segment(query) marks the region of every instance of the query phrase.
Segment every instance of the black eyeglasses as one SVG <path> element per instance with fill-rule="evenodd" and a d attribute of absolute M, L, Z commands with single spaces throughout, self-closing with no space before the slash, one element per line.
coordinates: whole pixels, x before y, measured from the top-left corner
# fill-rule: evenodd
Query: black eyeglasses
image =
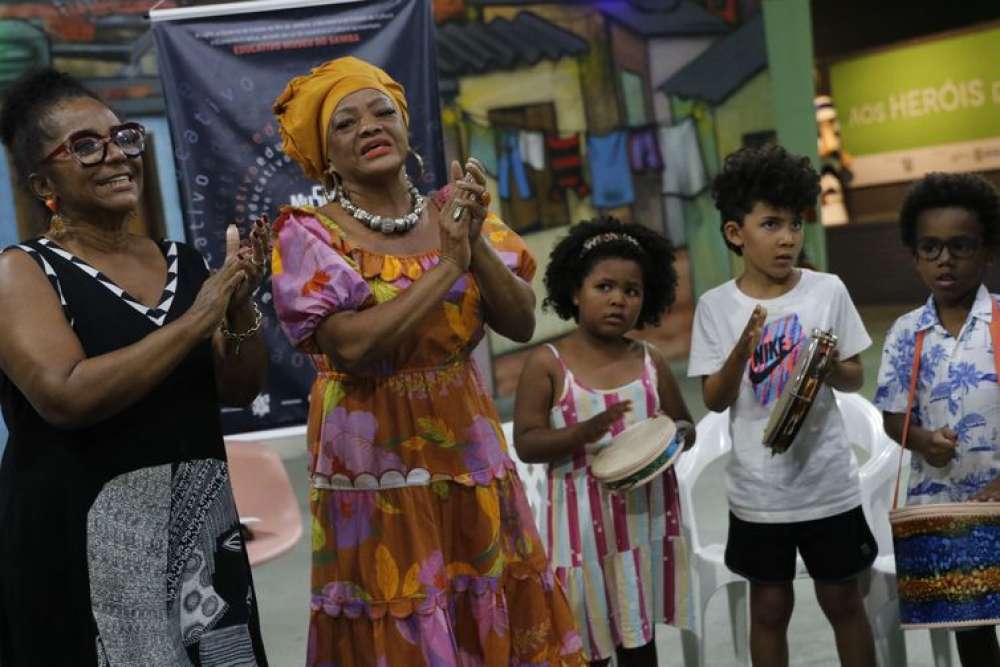
<path fill-rule="evenodd" d="M 972 257 L 981 246 L 981 242 L 978 238 L 966 236 L 958 236 L 945 240 L 934 238 L 922 238 L 917 241 L 915 251 L 917 256 L 921 259 L 930 261 L 935 260 L 940 256 L 946 246 L 952 258 L 963 259 Z"/>
<path fill-rule="evenodd" d="M 103 163 L 107 155 L 107 147 L 110 142 L 114 142 L 127 158 L 137 158 L 144 152 L 145 144 L 145 128 L 137 123 L 131 122 L 110 127 L 106 136 L 101 136 L 89 130 L 84 130 L 75 133 L 40 161 L 44 163 L 65 153 L 71 154 L 82 166 L 95 166 Z"/>

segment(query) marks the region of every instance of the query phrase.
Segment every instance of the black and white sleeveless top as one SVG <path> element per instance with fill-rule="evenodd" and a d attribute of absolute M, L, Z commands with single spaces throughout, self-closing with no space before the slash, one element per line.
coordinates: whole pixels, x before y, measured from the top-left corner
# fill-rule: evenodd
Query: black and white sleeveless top
<path fill-rule="evenodd" d="M 90 427 L 66 431 L 47 424 L 10 380 L 0 373 L 0 405 L 11 435 L 0 466 L 0 663 L 6 667 L 26 665 L 187 665 L 224 667 L 267 664 L 260 636 L 255 594 L 232 493 L 221 430 L 211 345 L 209 339 L 198 345 L 159 386 L 117 414 Z M 183 243 L 161 242 L 168 269 L 163 292 L 155 308 L 145 306 L 102 273 L 49 240 L 41 237 L 15 247 L 31 255 L 47 276 L 88 358 L 128 346 L 179 318 L 190 306 L 209 272 L 199 254 Z"/>

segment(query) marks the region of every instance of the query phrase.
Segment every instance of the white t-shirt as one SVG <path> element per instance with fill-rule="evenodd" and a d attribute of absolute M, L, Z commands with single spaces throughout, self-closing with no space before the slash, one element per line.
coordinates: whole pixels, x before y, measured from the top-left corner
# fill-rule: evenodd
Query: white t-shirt
<path fill-rule="evenodd" d="M 852 357 L 870 346 L 871 341 L 842 281 L 835 275 L 801 269 L 801 279 L 788 293 L 773 299 L 754 299 L 741 292 L 733 280 L 706 292 L 698 301 L 694 320 L 688 376 L 707 376 L 719 370 L 736 344 L 757 303 L 768 309 L 761 338 L 741 382 L 739 395 L 729 411 L 733 451 L 727 470 L 727 491 L 731 511 L 742 520 L 761 523 L 787 523 L 818 519 L 849 511 L 861 503 L 856 459 L 846 439 L 843 421 L 830 387 L 823 384 L 801 429 L 786 453 L 773 455 L 763 443 L 763 435 L 772 410 L 790 378 L 798 353 L 805 354 L 813 329 L 830 330 L 837 336 L 841 359 Z"/>

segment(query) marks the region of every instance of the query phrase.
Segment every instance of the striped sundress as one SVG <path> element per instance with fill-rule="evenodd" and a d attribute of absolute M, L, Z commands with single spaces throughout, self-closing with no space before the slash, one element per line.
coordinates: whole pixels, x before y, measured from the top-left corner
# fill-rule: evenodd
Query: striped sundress
<path fill-rule="evenodd" d="M 590 661 L 603 660 L 615 654 L 615 647 L 636 648 L 652 641 L 655 623 L 665 623 L 690 628 L 689 617 L 693 610 L 687 578 L 688 562 L 686 546 L 680 532 L 680 502 L 676 477 L 672 467 L 653 482 L 626 493 L 611 492 L 591 475 L 590 465 L 593 457 L 626 427 L 660 413 L 656 367 L 646 348 L 641 377 L 612 390 L 593 390 L 579 383 L 554 346 L 548 345 L 565 374 L 562 392 L 549 414 L 552 428 L 563 428 L 588 419 L 618 402 L 632 400 L 632 410 L 617 421 L 602 439 L 577 450 L 571 457 L 548 464 L 548 509 L 544 535 L 553 567 L 566 590 Z"/>

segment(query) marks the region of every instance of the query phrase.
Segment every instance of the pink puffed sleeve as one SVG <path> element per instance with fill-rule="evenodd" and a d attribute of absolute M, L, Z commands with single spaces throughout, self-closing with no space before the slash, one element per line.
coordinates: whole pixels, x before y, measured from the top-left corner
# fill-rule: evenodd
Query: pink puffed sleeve
<path fill-rule="evenodd" d="M 368 285 L 347 259 L 333 248 L 331 232 L 319 220 L 300 211 L 285 211 L 274 224 L 276 238 L 273 248 L 272 290 L 276 312 L 284 331 L 296 348 L 310 339 L 321 322 L 327 317 L 340 311 L 358 310 L 372 295 Z"/>
<path fill-rule="evenodd" d="M 536 271 L 537 266 L 534 257 L 521 237 L 504 224 L 499 217 L 490 212 L 485 221 L 481 233 L 488 240 L 505 264 L 512 272 L 525 281 L 530 283 Z"/>

